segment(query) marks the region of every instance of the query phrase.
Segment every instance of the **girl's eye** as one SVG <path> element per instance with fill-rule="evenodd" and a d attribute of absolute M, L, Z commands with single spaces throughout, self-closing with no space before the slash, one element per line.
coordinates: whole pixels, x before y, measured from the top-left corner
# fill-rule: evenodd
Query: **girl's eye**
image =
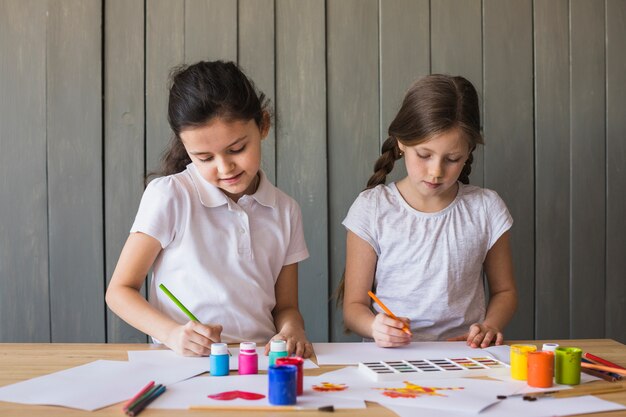
<path fill-rule="evenodd" d="M 417 153 L 418 157 L 422 159 L 427 159 L 431 156 L 430 155 Z"/>
<path fill-rule="evenodd" d="M 448 157 L 448 162 L 453 163 L 455 163 L 460 161 L 460 158 L 453 159 L 449 158 Z"/>
<path fill-rule="evenodd" d="M 234 154 L 240 153 L 244 150 L 246 146 L 245 145 L 241 147 L 236 149 L 231 149 L 230 152 Z"/>
<path fill-rule="evenodd" d="M 211 156 L 208 157 L 203 159 L 202 158 L 198 158 L 200 162 L 209 162 L 214 158 Z"/>

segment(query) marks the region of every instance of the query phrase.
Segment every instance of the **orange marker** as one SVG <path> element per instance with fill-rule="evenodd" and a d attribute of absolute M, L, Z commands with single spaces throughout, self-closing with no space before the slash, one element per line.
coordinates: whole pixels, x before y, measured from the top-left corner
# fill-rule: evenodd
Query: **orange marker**
<path fill-rule="evenodd" d="M 378 298 L 372 291 L 368 291 L 368 295 L 385 311 L 388 315 L 394 319 L 399 320 L 397 316 L 388 309 Z M 411 336 L 412 335 L 410 330 L 406 324 L 404 324 L 402 330 L 407 334 Z"/>

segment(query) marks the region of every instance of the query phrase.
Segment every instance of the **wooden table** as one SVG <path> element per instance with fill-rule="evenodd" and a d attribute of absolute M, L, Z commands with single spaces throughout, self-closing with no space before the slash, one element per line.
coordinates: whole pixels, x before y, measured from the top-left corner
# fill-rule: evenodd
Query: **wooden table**
<path fill-rule="evenodd" d="M 148 344 L 55 344 L 30 343 L 26 344 L 0 344 L 0 386 L 2 386 L 88 363 L 99 359 L 116 360 L 127 360 L 127 351 L 132 350 L 161 349 L 161 347 Z M 25 405 L 0 401 L 0 416 L 23 417 L 29 416 L 70 417 L 89 416 L 98 417 L 109 416 L 122 417 L 121 403 L 92 412 L 53 406 L 45 406 Z M 616 363 L 626 364 L 626 346 L 613 340 L 603 339 L 587 339 L 585 340 L 555 340 L 562 346 L 576 346 Z M 250 414 L 249 412 L 227 411 L 214 411 L 158 410 L 148 409 L 141 413 L 141 417 L 160 416 L 196 416 L 194 417 L 225 415 L 236 417 Z M 356 416 L 381 416 L 393 417 L 395 414 L 375 403 L 368 403 L 368 409 L 335 411 L 343 417 Z M 254 416 L 281 416 L 296 415 L 300 417 L 323 416 L 328 417 L 330 414 L 314 411 L 299 411 L 295 412 L 255 412 Z M 626 391 L 609 394 L 603 394 L 598 397 L 626 405 Z M 340 367 L 334 366 L 324 366 L 318 369 L 307 370 L 306 375 L 317 375 Z M 626 417 L 626 411 L 599 414 L 589 414 L 589 416 L 614 416 Z M 527 343 L 536 344 L 540 348 L 544 341 L 509 341 L 508 343 Z"/>

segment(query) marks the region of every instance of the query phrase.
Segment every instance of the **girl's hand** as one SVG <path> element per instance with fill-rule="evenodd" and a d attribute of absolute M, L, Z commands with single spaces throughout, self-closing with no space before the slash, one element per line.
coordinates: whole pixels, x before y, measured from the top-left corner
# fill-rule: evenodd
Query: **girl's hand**
<path fill-rule="evenodd" d="M 382 313 L 376 315 L 371 327 L 372 336 L 378 347 L 395 347 L 407 345 L 411 342 L 411 335 L 404 332 L 403 328 L 405 325 L 410 328 L 410 319 L 403 317 L 399 317 L 399 320 L 394 319 Z"/>
<path fill-rule="evenodd" d="M 287 349 L 288 353 L 305 358 L 309 358 L 313 353 L 313 349 L 312 345 L 308 340 L 303 332 L 288 333 L 284 332 L 276 335 L 265 345 L 265 356 L 269 355 L 270 349 L 270 344 L 271 340 L 285 340 L 287 344 Z"/>
<path fill-rule="evenodd" d="M 194 321 L 189 321 L 187 324 L 176 326 L 163 343 L 179 355 L 188 356 L 206 356 L 210 355 L 210 347 L 212 343 L 221 341 L 221 337 L 222 325 L 216 325 L 204 324 Z"/>
<path fill-rule="evenodd" d="M 290 332 L 284 331 L 277 334 L 265 345 L 265 356 L 269 355 L 270 349 L 270 344 L 271 340 L 285 340 L 287 345 L 287 350 L 289 354 L 294 354 L 303 358 L 309 358 L 313 353 L 313 349 L 312 345 L 308 340 L 304 332 L 305 331 L 294 331 Z"/>
<path fill-rule="evenodd" d="M 461 341 L 465 340 L 468 346 L 475 348 L 479 347 L 484 348 L 488 347 L 491 343 L 495 343 L 495 345 L 502 345 L 504 338 L 502 332 L 492 326 L 482 323 L 475 323 L 470 326 L 469 333 L 455 338 L 447 339 L 450 341 Z"/>

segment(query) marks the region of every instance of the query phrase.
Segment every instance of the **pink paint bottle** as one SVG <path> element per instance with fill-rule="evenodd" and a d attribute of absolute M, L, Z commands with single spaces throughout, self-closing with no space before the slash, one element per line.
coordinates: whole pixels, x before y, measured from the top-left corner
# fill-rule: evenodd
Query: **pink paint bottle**
<path fill-rule="evenodd" d="M 239 366 L 238 372 L 240 375 L 253 374 L 258 374 L 258 356 L 256 350 L 256 342 L 241 342 L 240 345 L 239 357 L 238 362 Z"/>

